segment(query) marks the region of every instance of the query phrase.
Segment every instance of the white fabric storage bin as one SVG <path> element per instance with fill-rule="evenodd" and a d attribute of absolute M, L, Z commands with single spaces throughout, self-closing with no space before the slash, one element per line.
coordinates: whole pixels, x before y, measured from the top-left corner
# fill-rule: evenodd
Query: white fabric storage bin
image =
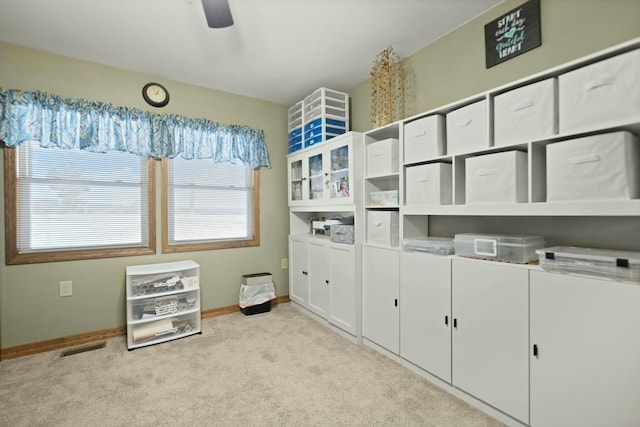
<path fill-rule="evenodd" d="M 398 172 L 399 164 L 398 150 L 399 140 L 394 138 L 390 138 L 388 139 L 372 142 L 366 145 L 367 171 L 367 176 L 381 176 L 393 174 Z"/>
<path fill-rule="evenodd" d="M 633 134 L 625 131 L 621 131 L 559 142 L 547 145 L 547 201 L 597 200 L 612 199 L 633 199 L 640 198 L 640 144 Z"/>
<path fill-rule="evenodd" d="M 446 117 L 446 136 L 447 154 L 452 155 L 470 152 L 487 148 L 490 146 L 488 138 L 486 100 L 482 100 L 448 113 Z"/>
<path fill-rule="evenodd" d="M 513 150 L 504 152 L 467 158 L 465 162 L 466 204 L 497 203 L 518 203 L 527 202 L 528 198 L 527 161 L 527 153 Z"/>
<path fill-rule="evenodd" d="M 428 160 L 436 157 L 445 155 L 445 148 L 444 127 L 445 123 L 444 116 L 440 115 L 432 115 L 407 123 L 404 127 L 404 163 L 410 163 Z"/>
<path fill-rule="evenodd" d="M 640 74 L 640 49 L 625 53 L 564 74 L 559 77 L 559 128 L 560 132 L 583 130 L 630 122 L 637 122 L 640 115 L 640 86 L 637 79 Z"/>
<path fill-rule="evenodd" d="M 557 133 L 557 110 L 556 105 L 557 81 L 554 77 L 546 80 L 525 86 L 499 95 L 494 98 L 494 146 L 502 146 L 530 141 L 551 136 Z"/>
<path fill-rule="evenodd" d="M 435 163 L 406 167 L 406 206 L 425 205 L 448 205 L 452 203 L 452 168 L 451 164 L 439 162 Z"/>
<path fill-rule="evenodd" d="M 367 213 L 367 243 L 389 246 L 398 246 L 399 242 L 399 215 L 398 211 L 368 210 Z"/>

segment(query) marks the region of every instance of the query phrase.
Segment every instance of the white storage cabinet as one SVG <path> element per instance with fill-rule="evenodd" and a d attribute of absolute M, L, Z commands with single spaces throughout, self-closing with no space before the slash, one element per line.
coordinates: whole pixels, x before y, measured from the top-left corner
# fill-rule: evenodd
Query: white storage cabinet
<path fill-rule="evenodd" d="M 621 44 L 488 91 L 367 132 L 364 141 L 399 138 L 400 177 L 393 175 L 380 178 L 363 174 L 365 187 L 381 190 L 399 189 L 399 239 L 423 239 L 431 235 L 448 236 L 469 232 L 484 233 L 491 224 L 491 232 L 526 234 L 534 232 L 516 224 L 520 217 L 525 225 L 532 216 L 536 234 L 545 236 L 550 245 L 574 245 L 579 242 L 561 242 L 556 219 L 575 217 L 575 223 L 593 243 L 605 247 L 617 242 L 626 249 L 639 250 L 635 237 L 624 224 L 636 225 L 640 215 L 640 199 L 608 178 L 606 183 L 595 183 L 596 173 L 586 175 L 592 189 L 578 193 L 579 198 L 567 198 L 567 190 L 558 195 L 556 185 L 565 176 L 556 173 L 556 149 L 564 143 L 623 131 L 640 137 L 640 99 L 637 78 L 640 63 L 640 37 Z M 452 375 L 450 384 L 425 358 L 425 342 L 409 319 L 421 317 L 416 304 L 406 302 L 406 295 L 422 295 L 423 288 L 413 288 L 405 280 L 420 273 L 410 273 L 411 264 L 401 251 L 402 271 L 397 268 L 397 248 L 377 246 L 363 241 L 363 324 L 365 341 L 386 349 L 390 356 L 396 355 L 399 309 L 400 325 L 400 359 L 411 363 L 411 368 L 431 379 L 442 379 L 442 387 L 511 425 L 517 422 L 534 426 L 599 425 L 638 425 L 638 387 L 637 358 L 638 302 L 630 292 L 640 287 L 598 279 L 542 272 L 538 266 L 509 264 L 453 257 L 452 262 L 452 336 Z M 526 199 L 489 203 L 466 203 L 467 187 L 479 184 L 467 181 L 465 166 L 469 158 L 509 151 L 526 152 Z M 509 117 L 496 117 L 511 109 L 523 112 L 539 104 L 518 105 L 517 100 L 500 104 L 521 89 L 536 96 L 536 83 L 557 79 L 558 133 L 553 133 L 552 117 L 541 110 L 544 122 L 532 115 L 537 133 L 517 134 L 526 125 L 498 130 Z M 452 164 L 452 205 L 406 203 L 406 183 L 412 167 L 437 162 Z M 410 124 L 434 115 L 446 116 L 445 154 L 411 154 L 418 132 L 413 132 Z M 609 165 L 608 170 L 639 172 L 634 155 L 628 153 Z M 596 199 L 590 196 L 604 188 L 607 195 L 617 191 L 616 198 Z M 550 277 L 576 280 L 570 291 L 563 291 L 560 281 Z M 617 309 L 608 316 L 597 306 L 602 301 Z M 548 281 L 544 297 L 535 288 L 537 283 Z M 598 292 L 589 291 L 591 281 L 604 284 Z M 398 298 L 397 277 L 401 280 L 398 309 L 392 303 Z M 551 301 L 548 321 L 543 318 L 547 309 L 545 301 Z M 536 343 L 539 356 L 533 357 L 531 345 Z M 364 214 L 377 209 L 365 204 Z M 626 285 L 623 297 L 617 285 Z M 556 352 L 561 357 L 543 360 Z M 593 330 L 593 345 L 587 347 Z M 586 144 L 579 149 L 594 151 Z M 574 176 L 568 182 L 582 181 Z M 483 103 L 466 110 L 477 102 Z"/>
<path fill-rule="evenodd" d="M 334 138 L 330 141 L 308 150 L 304 150 L 288 156 L 288 192 L 289 206 L 318 206 L 328 204 L 354 204 L 354 178 L 353 170 L 354 160 L 354 134 L 350 132 Z"/>
<path fill-rule="evenodd" d="M 355 337 L 358 332 L 356 296 L 357 298 L 356 263 L 356 250 L 354 245 L 330 242 L 327 238 L 316 238 L 309 236 L 293 236 L 289 239 L 290 249 L 290 300 L 319 317 L 327 321 L 332 325 Z"/>
<path fill-rule="evenodd" d="M 531 388 L 531 427 L 555 427 L 574 426 L 589 427 L 612 426 L 638 426 L 640 421 L 640 364 L 638 360 L 640 345 L 638 334 L 640 327 L 640 286 L 601 279 L 539 271 L 531 271 L 531 346 L 530 350 Z"/>
<path fill-rule="evenodd" d="M 199 283 L 199 265 L 191 260 L 167 263 L 132 266 L 126 266 L 127 344 L 129 350 L 140 347 L 172 340 L 201 332 L 200 290 Z"/>
<path fill-rule="evenodd" d="M 288 156 L 289 182 L 289 295 L 293 306 L 305 314 L 320 320 L 332 329 L 351 341 L 357 342 L 361 340 L 361 272 L 360 247 L 364 226 L 359 205 L 362 199 L 362 184 L 356 178 L 362 175 L 361 167 L 363 160 L 363 134 L 356 132 L 349 132 L 306 150 Z M 334 218 L 353 219 L 325 230 L 312 229 L 313 222 L 328 220 Z"/>
<path fill-rule="evenodd" d="M 402 300 L 400 312 L 400 357 L 451 384 L 451 258 L 418 252 L 409 252 L 403 251 L 400 255 L 400 293 Z"/>
<path fill-rule="evenodd" d="M 309 252 L 307 240 L 301 237 L 291 237 L 289 240 L 289 268 L 290 272 L 289 279 L 289 296 L 291 301 L 303 306 L 307 306 L 309 298 Z"/>
<path fill-rule="evenodd" d="M 394 355 L 398 355 L 399 351 L 399 279 L 400 259 L 398 250 L 392 249 L 372 247 L 364 245 L 362 256 L 362 287 L 363 299 L 362 306 L 363 338 Z"/>
<path fill-rule="evenodd" d="M 529 305 L 528 292 L 528 269 L 521 267 L 455 258 L 452 267 L 452 308 L 453 326 L 452 341 L 453 367 L 452 382 L 454 386 L 499 409 L 524 423 L 528 423 L 529 417 L 528 335 L 529 331 L 528 309 Z"/>

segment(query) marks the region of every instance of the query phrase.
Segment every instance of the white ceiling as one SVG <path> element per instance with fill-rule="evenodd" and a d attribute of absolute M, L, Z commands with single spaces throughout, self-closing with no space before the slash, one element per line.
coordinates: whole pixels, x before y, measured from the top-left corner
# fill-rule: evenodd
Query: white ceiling
<path fill-rule="evenodd" d="M 499 0 L 228 0 L 235 25 L 224 29 L 208 29 L 200 0 L 0 0 L 0 41 L 11 43 L 133 71 L 287 105 L 291 105 L 321 86 L 345 91 L 368 79 L 376 55 L 390 45 L 403 58 L 503 1 Z"/>

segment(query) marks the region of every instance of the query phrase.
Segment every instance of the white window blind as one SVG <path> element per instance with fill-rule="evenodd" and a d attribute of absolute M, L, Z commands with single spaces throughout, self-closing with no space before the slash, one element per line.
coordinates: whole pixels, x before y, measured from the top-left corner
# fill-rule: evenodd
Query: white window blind
<path fill-rule="evenodd" d="M 123 152 L 93 153 L 85 151 L 54 148 L 41 149 L 35 141 L 18 145 L 17 154 L 18 250 L 22 252 L 45 250 L 86 249 L 118 247 L 134 247 L 148 244 L 148 179 L 146 158 Z"/>
<path fill-rule="evenodd" d="M 251 167 L 243 163 L 216 163 L 208 159 L 183 160 L 180 156 L 167 161 L 168 235 L 169 244 L 192 243 L 222 241 L 249 240 L 253 238 L 253 176 Z"/>

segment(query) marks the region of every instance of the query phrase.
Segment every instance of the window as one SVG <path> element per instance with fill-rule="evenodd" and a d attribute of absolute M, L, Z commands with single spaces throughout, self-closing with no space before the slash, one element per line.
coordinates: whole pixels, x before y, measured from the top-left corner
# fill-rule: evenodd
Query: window
<path fill-rule="evenodd" d="M 8 244 L 7 264 L 14 264 L 123 256 L 155 253 L 155 169 L 153 160 L 123 152 L 95 153 L 73 149 L 41 148 L 37 142 L 25 142 L 17 147 L 5 150 L 5 198 L 7 210 L 6 235 Z"/>
<path fill-rule="evenodd" d="M 175 252 L 253 246 L 259 245 L 259 173 L 244 163 L 216 163 L 209 159 L 196 159 L 186 160 L 180 157 L 162 160 L 163 178 L 163 252 Z"/>

